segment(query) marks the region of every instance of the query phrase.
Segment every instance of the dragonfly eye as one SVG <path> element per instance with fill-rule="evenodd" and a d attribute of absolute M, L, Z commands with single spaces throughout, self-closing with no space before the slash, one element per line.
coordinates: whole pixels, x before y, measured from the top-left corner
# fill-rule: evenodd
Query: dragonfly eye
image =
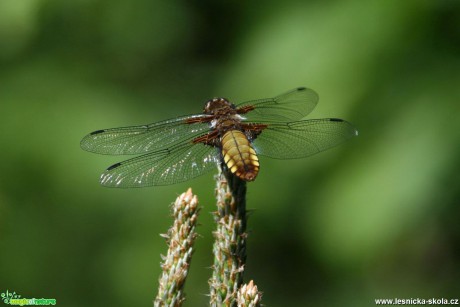
<path fill-rule="evenodd" d="M 227 99 L 223 98 L 214 98 L 208 101 L 207 101 L 204 107 L 204 112 L 205 114 L 209 114 L 211 115 L 219 113 L 224 110 L 235 109 L 235 105 L 229 102 Z"/>

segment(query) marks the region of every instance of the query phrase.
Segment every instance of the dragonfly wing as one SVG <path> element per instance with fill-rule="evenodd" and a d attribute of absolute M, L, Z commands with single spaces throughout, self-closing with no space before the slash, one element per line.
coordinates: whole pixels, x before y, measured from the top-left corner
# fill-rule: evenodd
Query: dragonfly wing
<path fill-rule="evenodd" d="M 155 151 L 167 148 L 202 135 L 208 132 L 210 128 L 205 115 L 192 115 L 159 122 L 149 125 L 126 127 L 107 129 L 95 131 L 85 136 L 80 143 L 82 149 L 92 152 L 101 154 L 120 155 L 143 154 L 155 150 Z M 191 119 L 194 119 L 193 123 L 188 123 Z M 204 122 L 199 122 L 201 118 Z"/>
<path fill-rule="evenodd" d="M 255 139 L 253 143 L 258 154 L 279 159 L 290 159 L 306 157 L 317 153 L 338 145 L 358 134 L 358 132 L 349 122 L 339 119 L 330 118 L 328 119 L 316 119 L 292 122 L 288 123 L 275 123 L 267 124 L 267 126 Z"/>
<path fill-rule="evenodd" d="M 170 150 L 166 150 L 150 153 L 115 164 L 108 168 L 101 176 L 100 181 L 102 185 L 110 187 L 123 187 L 121 188 L 167 185 L 185 181 L 201 175 L 216 167 L 219 155 L 217 150 L 213 147 L 200 143 L 186 143 L 175 147 Z"/>
<path fill-rule="evenodd" d="M 243 121 L 251 122 L 274 121 L 279 121 L 283 122 L 299 120 L 309 114 L 315 107 L 319 99 L 318 94 L 313 90 L 303 87 L 299 87 L 276 97 L 245 102 L 237 106 L 237 108 L 249 108 L 253 107 L 253 109 L 247 113 L 241 115 L 246 119 Z"/>

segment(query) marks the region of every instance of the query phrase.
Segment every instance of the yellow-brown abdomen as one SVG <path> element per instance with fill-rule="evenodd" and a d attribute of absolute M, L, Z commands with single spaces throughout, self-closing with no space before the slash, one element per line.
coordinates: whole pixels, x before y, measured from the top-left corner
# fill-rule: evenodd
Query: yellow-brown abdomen
<path fill-rule="evenodd" d="M 248 181 L 253 181 L 256 177 L 259 171 L 259 162 L 256 154 L 245 134 L 237 130 L 231 130 L 226 132 L 222 138 L 222 155 L 229 170 L 234 174 L 243 180 Z"/>

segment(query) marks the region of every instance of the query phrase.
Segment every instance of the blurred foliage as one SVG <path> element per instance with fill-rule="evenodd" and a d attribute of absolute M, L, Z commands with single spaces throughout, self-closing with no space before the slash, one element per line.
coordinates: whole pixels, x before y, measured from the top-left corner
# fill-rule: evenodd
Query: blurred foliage
<path fill-rule="evenodd" d="M 236 102 L 273 96 L 300 85 L 315 89 L 322 99 L 311 117 L 340 117 L 353 122 L 361 136 L 341 146 L 308 159 L 281 161 L 261 158 L 261 172 L 256 182 L 249 184 L 248 207 L 254 209 L 249 221 L 247 280 L 253 279 L 263 293 L 266 306 L 290 305 L 369 306 L 375 298 L 454 297 L 460 293 L 460 203 L 460 1 L 357 1 L 298 1 L 232 2 L 196 1 L 180 2 L 101 0 L 1 0 L 0 5 L 0 140 L 1 144 L 0 189 L 0 291 L 13 290 L 25 297 L 55 298 L 61 306 L 148 306 L 155 296 L 160 272 L 160 254 L 167 250 L 160 234 L 169 228 L 169 204 L 190 185 L 198 196 L 205 212 L 215 211 L 213 195 L 214 183 L 211 174 L 183 184 L 156 188 L 118 190 L 99 187 L 97 179 L 101 171 L 121 157 L 96 156 L 82 151 L 78 142 L 88 132 L 103 128 L 149 123 L 185 114 L 201 112 L 203 103 L 213 96 L 224 96 Z M 188 306 L 206 306 L 210 273 L 213 222 L 210 214 L 201 214 L 197 248 L 186 289 Z"/>

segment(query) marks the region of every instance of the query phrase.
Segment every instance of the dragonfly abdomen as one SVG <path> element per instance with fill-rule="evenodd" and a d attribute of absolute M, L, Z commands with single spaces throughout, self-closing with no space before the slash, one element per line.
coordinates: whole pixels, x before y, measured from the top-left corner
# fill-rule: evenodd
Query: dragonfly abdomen
<path fill-rule="evenodd" d="M 259 170 L 259 163 L 257 155 L 250 143 L 245 134 L 238 130 L 231 130 L 226 132 L 222 138 L 221 145 L 222 143 L 222 155 L 229 170 L 234 174 L 243 180 L 248 181 L 253 181 L 257 177 Z"/>

